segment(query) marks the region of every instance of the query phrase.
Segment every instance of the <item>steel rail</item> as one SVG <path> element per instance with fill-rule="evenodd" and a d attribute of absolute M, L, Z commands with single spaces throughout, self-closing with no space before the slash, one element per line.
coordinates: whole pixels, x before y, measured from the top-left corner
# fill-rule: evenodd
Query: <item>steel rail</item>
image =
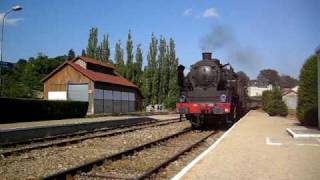
<path fill-rule="evenodd" d="M 82 137 L 78 137 L 70 139 L 65 139 L 60 141 L 54 142 L 46 142 L 41 144 L 29 145 L 12 149 L 0 151 L 0 156 L 8 156 L 12 154 L 20 153 L 31 150 L 44 148 L 52 146 L 62 146 L 66 144 L 71 144 L 90 139 L 101 137 L 109 137 L 114 136 L 120 134 L 131 132 L 147 128 L 160 126 L 164 126 L 169 124 L 181 122 L 179 119 L 169 119 L 171 120 L 166 120 L 154 122 L 148 124 L 138 125 L 138 127 L 135 127 L 128 129 L 123 130 L 119 129 L 118 131 L 112 132 L 107 132 L 109 131 L 99 134 L 93 134 L 88 136 Z"/>
<path fill-rule="evenodd" d="M 104 131 L 114 130 L 115 129 L 128 127 L 132 126 L 136 126 L 154 123 L 160 122 L 159 120 L 153 119 L 154 120 L 147 121 L 140 123 L 141 122 L 130 124 L 118 125 L 116 126 L 104 128 L 100 128 L 92 130 L 83 130 L 79 132 L 69 133 L 56 135 L 54 136 L 49 136 L 41 138 L 35 138 L 17 142 L 12 142 L 0 143 L 0 147 L 3 148 L 20 145 L 27 144 L 35 143 L 40 142 L 51 140 L 55 140 L 61 138 L 84 135 L 90 133 L 94 133 Z M 177 119 L 179 118 L 170 118 L 172 119 L 160 120 L 163 122 Z"/>
<path fill-rule="evenodd" d="M 212 136 L 218 133 L 218 131 L 215 131 L 211 133 L 203 138 L 199 140 L 195 143 L 191 145 L 180 151 L 174 155 L 169 158 L 165 161 L 150 169 L 149 169 L 145 172 L 139 176 L 133 179 L 139 180 L 144 179 L 145 179 L 152 176 L 154 174 L 158 172 L 163 168 L 164 168 L 172 162 L 178 159 L 179 157 L 187 152 L 191 151 L 194 148 L 199 145 L 211 136 Z"/>
<path fill-rule="evenodd" d="M 115 154 L 106 156 L 87 163 L 74 167 L 68 169 L 63 171 L 58 172 L 54 174 L 44 177 L 41 178 L 45 180 L 52 179 L 65 179 L 69 178 L 77 173 L 84 172 L 88 172 L 96 165 L 102 165 L 104 161 L 109 160 L 116 160 L 120 159 L 125 156 L 131 155 L 146 148 L 150 148 L 150 147 L 159 143 L 178 136 L 191 131 L 193 129 L 189 128 L 179 132 L 154 141 L 137 146 L 117 153 Z"/>

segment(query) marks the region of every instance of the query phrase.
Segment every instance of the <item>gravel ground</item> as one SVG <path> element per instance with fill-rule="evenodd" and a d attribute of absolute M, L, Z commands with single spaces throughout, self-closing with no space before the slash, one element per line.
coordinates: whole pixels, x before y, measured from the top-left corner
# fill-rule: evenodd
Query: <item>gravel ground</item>
<path fill-rule="evenodd" d="M 192 150 L 193 151 L 188 152 L 175 161 L 171 163 L 165 168 L 161 170 L 161 171 L 151 178 L 152 179 L 169 179 L 176 175 L 178 173 L 193 160 L 210 146 L 220 137 L 223 135 L 224 131 L 220 131 L 219 133 L 209 138 L 203 143 L 202 143 L 197 147 Z"/>
<path fill-rule="evenodd" d="M 51 147 L 43 149 L 33 150 L 22 154 L 9 156 L 5 158 L 3 156 L 0 161 L 0 175 L 1 179 L 32 179 L 55 173 L 55 172 L 64 170 L 71 167 L 96 159 L 102 156 L 110 155 L 115 153 L 138 145 L 144 143 L 150 142 L 156 139 L 164 137 L 178 132 L 190 126 L 189 122 L 185 121 L 184 122 L 176 123 L 164 126 L 154 127 L 110 137 L 89 139 L 78 143 L 60 147 Z"/>
<path fill-rule="evenodd" d="M 92 171 L 87 174 L 91 175 L 95 175 L 102 176 L 106 175 L 111 177 L 132 178 L 137 177 L 147 170 L 164 161 L 185 148 L 194 143 L 203 137 L 211 133 L 211 131 L 207 131 L 203 132 L 199 131 L 194 131 L 182 135 L 178 137 L 165 142 L 161 143 L 157 146 L 152 147 L 139 152 L 131 156 L 126 157 L 120 160 L 116 161 L 105 162 L 103 165 L 93 169 Z M 90 177 L 83 175 L 77 175 L 74 179 L 87 179 Z M 95 177 L 91 176 L 90 179 L 96 179 Z"/>
<path fill-rule="evenodd" d="M 160 122 L 164 120 L 160 120 L 157 124 L 134 125 L 129 127 L 117 128 L 113 130 L 109 128 L 105 128 L 95 132 L 89 132 L 85 134 L 72 136 L 73 137 L 63 137 L 51 140 L 48 140 L 44 142 L 37 142 L 30 144 L 19 144 L 13 147 L 12 146 L 6 147 L 0 147 L 0 153 L 4 151 L 8 151 L 18 149 L 30 148 L 34 147 L 38 147 L 42 145 L 48 145 L 61 142 L 66 142 L 72 140 L 77 140 L 82 141 L 80 140 L 85 140 L 85 138 L 92 138 L 96 136 L 101 136 L 112 133 L 117 132 L 122 132 L 136 127 L 137 128 L 152 126 L 161 124 L 165 124 L 168 122 Z M 83 132 L 85 133 L 85 131 L 80 131 Z"/>

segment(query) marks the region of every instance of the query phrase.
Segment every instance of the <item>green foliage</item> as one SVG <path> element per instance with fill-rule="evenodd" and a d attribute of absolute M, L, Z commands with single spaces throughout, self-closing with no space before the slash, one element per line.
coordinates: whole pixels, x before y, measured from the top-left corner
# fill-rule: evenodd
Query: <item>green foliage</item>
<path fill-rule="evenodd" d="M 302 68 L 300 73 L 299 82 L 298 97 L 297 116 L 301 123 L 305 125 L 317 125 L 318 111 L 317 112 L 318 105 L 317 96 L 318 98 L 317 83 L 317 62 L 320 58 L 319 55 L 314 55 L 307 59 Z"/>
<path fill-rule="evenodd" d="M 257 78 L 257 79 L 261 84 L 265 84 L 266 85 L 271 84 L 275 86 L 279 85 L 280 79 L 279 75 L 277 71 L 272 69 L 263 69 L 265 70 L 261 70 Z"/>
<path fill-rule="evenodd" d="M 267 108 L 272 99 L 272 91 L 264 91 L 262 94 L 262 109 L 265 111 L 267 111 Z"/>
<path fill-rule="evenodd" d="M 161 37 L 158 45 L 158 41 L 152 33 L 151 41 L 149 46 L 149 50 L 147 58 L 148 60 L 148 64 L 145 68 L 143 82 L 142 91 L 145 98 L 145 105 L 152 104 L 164 104 L 166 108 L 171 109 L 175 107 L 176 100 L 178 88 L 177 85 L 177 73 L 178 59 L 176 56 L 174 39 L 170 39 L 169 45 L 168 47 L 165 38 Z M 157 53 L 159 48 L 159 54 Z"/>
<path fill-rule="evenodd" d="M 133 56 L 133 43 L 131 35 L 131 33 L 129 30 L 128 36 L 126 48 L 127 55 L 126 70 L 125 76 L 128 80 L 133 81 L 134 77 L 134 73 Z"/>
<path fill-rule="evenodd" d="M 83 117 L 86 115 L 88 107 L 88 102 L 68 101 L 54 101 L 42 100 L 28 99 L 6 98 L 0 98 L 0 109 L 1 119 L 0 123 L 7 123 L 20 122 L 42 120 L 60 119 L 67 118 L 72 118 Z"/>
<path fill-rule="evenodd" d="M 70 60 L 74 58 L 75 58 L 76 55 L 73 49 L 70 49 L 68 52 L 68 60 Z"/>
<path fill-rule="evenodd" d="M 133 72 L 134 76 L 133 81 L 140 89 L 142 87 L 143 79 L 143 73 L 142 69 L 143 59 L 143 53 L 141 48 L 141 44 L 140 44 L 137 46 L 135 60 L 136 62 L 134 64 L 134 74 Z"/>
<path fill-rule="evenodd" d="M 82 49 L 81 57 L 82 56 L 86 56 L 86 52 L 85 49 Z"/>
<path fill-rule="evenodd" d="M 94 27 L 90 29 L 90 32 L 88 42 L 86 53 L 87 56 L 92 58 L 96 58 L 98 50 L 97 43 L 98 45 L 98 29 Z"/>
<path fill-rule="evenodd" d="M 292 88 L 298 85 L 298 80 L 287 75 L 284 75 L 280 76 L 280 87 L 283 88 Z"/>
<path fill-rule="evenodd" d="M 43 91 L 43 84 L 39 81 L 43 78 L 57 67 L 64 62 L 67 57 L 65 56 L 60 56 L 53 58 L 49 58 L 43 54 L 39 54 L 37 58 L 31 58 L 27 61 L 22 59 L 15 64 L 13 69 L 4 73 L 4 86 L 2 94 L 5 97 L 10 97 L 33 98 L 38 98 L 38 94 Z"/>
<path fill-rule="evenodd" d="M 265 111 L 271 116 L 279 115 L 280 116 L 287 116 L 288 112 L 288 109 L 286 105 L 282 100 L 282 98 L 281 93 L 279 89 L 275 88 L 274 90 L 270 91 L 264 91 L 262 95 L 262 107 L 264 111 Z"/>
<path fill-rule="evenodd" d="M 124 56 L 123 58 L 124 54 L 123 49 L 121 47 L 121 43 L 122 42 L 118 41 L 115 46 L 115 58 L 114 56 L 116 70 L 121 74 L 119 75 L 125 76 L 126 70 L 126 68 L 124 62 Z"/>

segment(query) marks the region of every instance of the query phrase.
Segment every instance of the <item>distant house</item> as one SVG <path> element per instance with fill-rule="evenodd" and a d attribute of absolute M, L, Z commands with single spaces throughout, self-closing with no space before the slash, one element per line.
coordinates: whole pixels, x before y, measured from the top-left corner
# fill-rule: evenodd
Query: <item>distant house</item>
<path fill-rule="evenodd" d="M 142 105 L 142 96 L 140 91 L 137 86 L 117 73 L 113 65 L 96 60 L 88 57 L 81 56 L 65 62 L 57 68 L 42 80 L 44 84 L 44 99 L 53 100 L 65 100 L 88 101 L 89 105 L 88 114 L 115 113 L 124 113 L 136 111 L 140 109 Z"/>
<path fill-rule="evenodd" d="M 265 85 L 267 84 L 263 84 L 256 80 L 251 80 L 249 83 L 248 92 L 248 96 L 253 97 L 258 96 L 262 96 L 262 93 L 267 90 L 272 90 L 272 88 L 273 88 L 271 84 Z"/>
<path fill-rule="evenodd" d="M 287 105 L 288 109 L 296 109 L 297 105 L 297 96 L 298 86 L 295 87 L 291 89 L 286 88 L 282 89 L 282 99 L 285 103 Z"/>

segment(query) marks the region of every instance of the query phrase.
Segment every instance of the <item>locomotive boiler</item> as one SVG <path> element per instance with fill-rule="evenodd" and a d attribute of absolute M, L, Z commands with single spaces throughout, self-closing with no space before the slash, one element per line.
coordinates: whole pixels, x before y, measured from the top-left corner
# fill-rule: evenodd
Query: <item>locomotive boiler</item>
<path fill-rule="evenodd" d="M 194 128 L 200 128 L 212 124 L 223 122 L 231 123 L 236 121 L 237 117 L 246 109 L 246 85 L 234 71 L 230 64 L 221 64 L 219 59 L 212 58 L 212 53 L 206 52 L 202 54 L 202 59 L 191 66 L 190 71 L 185 77 L 184 72 L 185 67 L 182 65 L 178 66 L 179 99 L 176 105 L 176 110 L 180 115 L 184 115 L 191 123 Z"/>

